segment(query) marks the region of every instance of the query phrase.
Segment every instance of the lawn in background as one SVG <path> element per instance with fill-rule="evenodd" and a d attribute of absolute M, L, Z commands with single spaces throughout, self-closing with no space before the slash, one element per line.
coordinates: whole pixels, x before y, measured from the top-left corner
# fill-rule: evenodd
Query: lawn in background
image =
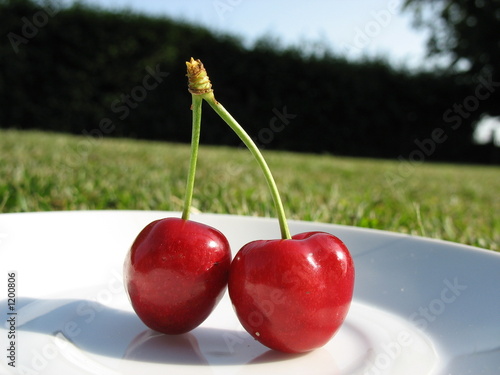
<path fill-rule="evenodd" d="M 447 240 L 500 251 L 500 167 L 423 163 L 363 159 L 269 151 L 263 151 L 276 180 L 289 218 L 380 229 Z M 132 210 L 165 210 L 182 211 L 184 191 L 189 159 L 189 145 L 118 139 L 104 139 L 37 132 L 24 132 L 0 129 L 0 213 L 33 211 L 125 209 Z M 274 217 L 274 207 L 265 181 L 251 154 L 245 149 L 203 146 L 200 150 L 193 207 L 202 212 Z"/>

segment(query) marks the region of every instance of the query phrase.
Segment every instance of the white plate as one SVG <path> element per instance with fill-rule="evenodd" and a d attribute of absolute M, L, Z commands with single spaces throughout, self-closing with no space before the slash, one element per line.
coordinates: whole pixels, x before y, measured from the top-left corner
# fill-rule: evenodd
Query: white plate
<path fill-rule="evenodd" d="M 349 248 L 355 261 L 356 277 L 354 300 L 345 323 L 335 337 L 324 347 L 308 354 L 291 356 L 271 351 L 252 339 L 241 327 L 232 310 L 227 293 L 212 315 L 199 327 L 188 334 L 172 337 L 151 332 L 135 315 L 123 290 L 121 273 L 124 257 L 137 233 L 153 219 L 181 215 L 174 212 L 88 211 L 15 214 L 0 214 L 0 319 L 0 338 L 1 346 L 0 373 L 68 375 L 75 374 L 306 374 L 431 374 L 500 374 L 500 254 L 467 246 L 380 231 L 308 222 L 289 222 L 292 233 L 314 230 L 330 232 L 341 238 Z M 234 254 L 242 245 L 254 239 L 279 238 L 278 222 L 274 219 L 205 214 L 190 217 L 218 228 L 228 237 Z M 8 272 L 15 272 L 15 307 L 9 311 Z M 9 366 L 10 332 L 14 333 L 7 320 L 15 316 L 14 368 Z"/>

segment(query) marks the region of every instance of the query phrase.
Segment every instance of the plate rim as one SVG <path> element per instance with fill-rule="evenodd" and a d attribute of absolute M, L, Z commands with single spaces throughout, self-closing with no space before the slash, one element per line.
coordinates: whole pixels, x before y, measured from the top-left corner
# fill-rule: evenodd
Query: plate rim
<path fill-rule="evenodd" d="M 465 251 L 473 251 L 498 257 L 500 257 L 500 252 L 494 250 L 472 245 L 437 238 L 427 237 L 419 235 L 374 228 L 368 228 L 344 224 L 332 223 L 311 220 L 311 221 L 295 219 L 287 219 L 288 225 L 299 225 L 316 226 L 314 225 L 337 227 L 347 231 L 360 232 L 367 232 L 375 235 L 379 234 L 388 236 L 442 244 L 459 248 Z M 42 215 L 62 215 L 66 214 L 70 215 L 81 214 L 117 214 L 121 213 L 128 214 L 159 214 L 157 215 L 170 214 L 179 216 L 183 215 L 181 211 L 158 210 L 141 210 L 125 209 L 121 210 L 107 209 L 99 210 L 84 209 L 80 210 L 65 210 L 43 211 L 16 212 L 0 213 L 0 219 L 7 216 L 24 216 L 31 215 L 35 216 Z M 238 214 L 203 212 L 191 213 L 190 220 L 196 217 L 208 217 L 235 218 L 248 220 L 273 221 L 278 225 L 278 218 L 269 216 L 254 216 Z"/>

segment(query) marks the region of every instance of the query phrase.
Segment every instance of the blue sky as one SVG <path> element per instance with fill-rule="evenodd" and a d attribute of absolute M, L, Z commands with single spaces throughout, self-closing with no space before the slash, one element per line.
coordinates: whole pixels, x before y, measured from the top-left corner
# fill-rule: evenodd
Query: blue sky
<path fill-rule="evenodd" d="M 324 45 L 334 52 L 345 55 L 350 58 L 382 56 L 399 66 L 417 67 L 428 66 L 429 60 L 425 58 L 425 43 L 427 35 L 425 30 L 417 30 L 412 27 L 412 12 L 401 12 L 402 0 L 215 0 L 80 0 L 84 3 L 93 4 L 110 9 L 121 9 L 125 8 L 155 15 L 164 15 L 199 23 L 213 30 L 230 33 L 239 36 L 249 45 L 259 38 L 269 36 L 276 38 L 284 45 L 304 45 L 304 41 L 311 48 L 321 49 Z M 72 0 L 63 0 L 66 4 Z"/>

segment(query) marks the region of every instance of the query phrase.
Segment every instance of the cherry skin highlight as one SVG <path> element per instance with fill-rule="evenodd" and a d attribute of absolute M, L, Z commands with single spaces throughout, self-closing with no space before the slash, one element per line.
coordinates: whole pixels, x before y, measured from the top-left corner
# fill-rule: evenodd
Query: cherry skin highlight
<path fill-rule="evenodd" d="M 133 308 L 139 317 L 149 328 L 167 334 L 182 334 L 195 328 L 207 318 L 223 296 L 227 284 L 231 259 L 230 246 L 225 236 L 219 231 L 202 223 L 176 218 L 167 218 L 151 222 L 139 233 L 126 257 L 124 265 L 124 284 Z"/>
<path fill-rule="evenodd" d="M 233 260 L 231 267 L 228 287 L 230 297 L 239 320 L 245 329 L 257 340 L 271 349 L 291 353 L 307 352 L 325 345 L 336 333 L 344 321 L 349 309 L 353 294 L 354 282 L 354 263 L 346 246 L 340 239 L 328 233 L 320 232 L 308 232 L 295 235 L 290 239 L 253 241 L 242 247 Z"/>

